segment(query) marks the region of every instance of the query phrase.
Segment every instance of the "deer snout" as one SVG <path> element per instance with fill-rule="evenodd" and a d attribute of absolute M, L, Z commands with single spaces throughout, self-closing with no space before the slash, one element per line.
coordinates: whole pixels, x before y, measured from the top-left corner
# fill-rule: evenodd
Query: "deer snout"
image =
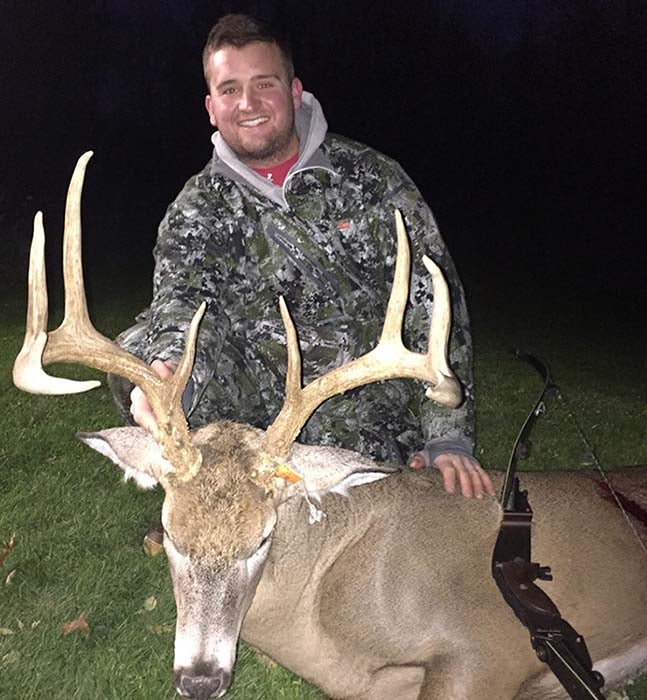
<path fill-rule="evenodd" d="M 195 669 L 180 669 L 175 674 L 175 686 L 178 693 L 185 697 L 193 698 L 195 700 L 206 700 L 210 698 L 218 698 L 223 696 L 229 687 L 231 680 L 231 674 L 223 669 L 217 669 L 208 675 L 202 675 Z"/>

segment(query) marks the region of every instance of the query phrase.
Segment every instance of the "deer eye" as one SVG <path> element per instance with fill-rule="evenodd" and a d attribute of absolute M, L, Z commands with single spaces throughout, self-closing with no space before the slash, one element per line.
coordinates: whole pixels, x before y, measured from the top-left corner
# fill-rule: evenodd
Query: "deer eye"
<path fill-rule="evenodd" d="M 176 552 L 181 556 L 186 557 L 187 553 L 178 547 L 165 528 L 164 529 L 164 542 L 165 546 L 169 547 Z"/>
<path fill-rule="evenodd" d="M 259 568 L 265 560 L 268 554 L 272 538 L 272 530 L 261 541 L 257 549 L 250 554 L 245 560 L 245 565 L 249 574 L 254 576 L 259 570 Z"/>
<path fill-rule="evenodd" d="M 261 551 L 269 545 L 271 541 L 273 532 L 272 531 L 266 535 L 261 541 L 258 548 L 257 547 L 257 551 Z"/>

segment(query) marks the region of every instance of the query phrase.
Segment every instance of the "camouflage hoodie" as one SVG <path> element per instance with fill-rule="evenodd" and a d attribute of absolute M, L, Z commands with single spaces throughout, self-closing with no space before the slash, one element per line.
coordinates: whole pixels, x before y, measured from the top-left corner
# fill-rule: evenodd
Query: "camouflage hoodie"
<path fill-rule="evenodd" d="M 238 160 L 217 132 L 213 137 L 214 153 L 206 168 L 190 179 L 170 206 L 160 226 L 155 251 L 154 295 L 151 307 L 138 318 L 138 325 L 120 336 L 119 342 L 149 362 L 156 358 L 177 361 L 183 349 L 185 331 L 199 303 L 208 302 L 201 328 L 187 411 L 192 428 L 221 417 L 267 428 L 282 405 L 286 364 L 285 338 L 277 301 L 280 294 L 285 297 L 299 333 L 305 383 L 372 348 L 379 337 L 392 280 L 395 252 L 394 208 L 401 209 L 412 244 L 412 277 L 404 340 L 412 350 L 425 350 L 432 300 L 430 279 L 420 260 L 424 252 L 442 267 L 451 289 L 453 313 L 450 361 L 464 387 L 466 399 L 458 410 L 442 409 L 425 398 L 422 383 L 410 380 L 394 380 L 360 388 L 326 402 L 309 421 L 299 439 L 310 444 L 337 444 L 381 460 L 401 462 L 429 442 L 432 450 L 470 453 L 473 448 L 473 410 L 470 330 L 462 286 L 432 216 L 419 191 L 397 163 L 363 144 L 329 133 L 319 102 L 306 92 L 295 116 L 300 145 L 299 156 L 282 187 L 267 181 Z"/>

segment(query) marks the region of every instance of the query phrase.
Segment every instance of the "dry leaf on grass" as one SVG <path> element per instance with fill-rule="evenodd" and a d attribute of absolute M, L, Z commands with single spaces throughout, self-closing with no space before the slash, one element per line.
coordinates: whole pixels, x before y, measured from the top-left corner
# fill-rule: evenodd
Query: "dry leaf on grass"
<path fill-rule="evenodd" d="M 9 636 L 14 634 L 13 630 L 9 628 L 0 627 L 0 636 Z"/>
<path fill-rule="evenodd" d="M 12 569 L 14 570 L 10 571 L 5 580 L 5 585 L 7 586 L 11 585 L 13 579 L 16 573 L 17 569 Z"/>
<path fill-rule="evenodd" d="M 157 606 L 157 600 L 155 596 L 151 595 L 145 599 L 143 607 L 146 611 L 150 611 L 154 610 Z"/>
<path fill-rule="evenodd" d="M 173 625 L 156 625 L 152 626 L 146 626 L 147 631 L 151 632 L 151 633 L 160 635 L 165 634 L 171 633 L 175 630 Z"/>
<path fill-rule="evenodd" d="M 63 636 L 67 636 L 77 631 L 85 640 L 89 635 L 90 629 L 85 618 L 85 613 L 81 613 L 77 619 L 68 622 L 63 625 Z"/>
<path fill-rule="evenodd" d="M 0 657 L 0 668 L 18 663 L 20 659 L 20 653 L 14 650 Z"/>
<path fill-rule="evenodd" d="M 16 536 L 14 532 L 8 540 L 0 545 L 0 569 L 3 565 L 5 560 L 16 546 Z"/>

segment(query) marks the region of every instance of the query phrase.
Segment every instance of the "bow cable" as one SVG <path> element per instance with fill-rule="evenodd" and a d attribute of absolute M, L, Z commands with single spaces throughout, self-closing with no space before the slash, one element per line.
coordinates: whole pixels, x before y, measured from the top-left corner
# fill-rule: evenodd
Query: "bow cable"
<path fill-rule="evenodd" d="M 589 440 L 578 419 L 571 408 L 570 402 L 568 401 L 559 387 L 555 386 L 557 397 L 563 404 L 569 417 L 572 421 L 581 439 L 587 450 L 587 452 L 601 476 L 609 492 L 612 496 L 616 504 L 622 513 L 629 527 L 633 533 L 646 557 L 647 555 L 647 546 L 640 536 L 626 509 L 623 505 L 608 477 L 605 470 L 598 458 L 594 448 Z"/>

